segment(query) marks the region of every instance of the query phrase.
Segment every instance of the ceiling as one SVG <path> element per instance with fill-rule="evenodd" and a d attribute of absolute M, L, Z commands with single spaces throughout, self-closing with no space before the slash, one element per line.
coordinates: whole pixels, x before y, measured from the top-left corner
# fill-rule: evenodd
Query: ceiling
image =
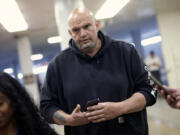
<path fill-rule="evenodd" d="M 32 53 L 39 53 L 37 52 L 43 53 L 46 59 L 50 60 L 60 49 L 59 44 L 51 45 L 46 42 L 47 38 L 53 36 L 57 36 L 57 29 L 55 21 L 54 10 L 54 0 L 16 0 L 29 26 L 29 28 L 27 31 L 18 33 L 9 33 L 0 25 L 0 71 L 10 66 L 14 63 L 19 63 L 17 50 L 16 47 L 16 43 L 15 36 L 20 35 L 25 35 L 29 37 L 32 47 Z M 131 0 L 126 7 L 125 7 L 112 19 L 104 20 L 105 28 L 106 33 L 112 35 L 117 35 L 122 36 L 130 31 L 139 29 L 144 37 L 159 33 L 158 32 L 156 20 L 156 15 L 153 0 Z M 177 4 L 173 4 L 172 5 L 164 4 L 167 0 L 155 0 L 157 4 L 160 4 L 157 8 L 163 11 L 166 11 L 166 9 L 172 9 L 172 10 L 180 8 L 180 0 L 170 0 Z M 84 5 L 95 13 L 96 13 L 105 0 L 84 0 Z"/>

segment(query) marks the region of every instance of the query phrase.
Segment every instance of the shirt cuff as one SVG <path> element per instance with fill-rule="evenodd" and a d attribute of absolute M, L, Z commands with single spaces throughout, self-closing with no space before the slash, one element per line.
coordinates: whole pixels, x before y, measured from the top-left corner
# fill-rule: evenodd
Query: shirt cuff
<path fill-rule="evenodd" d="M 54 106 L 50 108 L 49 108 L 48 112 L 47 112 L 45 117 L 48 122 L 54 124 L 53 116 L 56 111 L 60 110 L 61 109 L 55 106 Z M 47 116 L 47 117 L 46 118 L 46 116 Z"/>
<path fill-rule="evenodd" d="M 154 104 L 156 101 L 156 95 L 155 97 L 151 94 L 147 92 L 143 91 L 137 91 L 142 94 L 143 94 L 146 100 L 146 106 L 150 106 Z"/>

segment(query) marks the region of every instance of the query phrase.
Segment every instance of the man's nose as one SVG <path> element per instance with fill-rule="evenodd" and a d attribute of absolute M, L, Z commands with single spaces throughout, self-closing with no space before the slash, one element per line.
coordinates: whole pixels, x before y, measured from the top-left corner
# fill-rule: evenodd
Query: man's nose
<path fill-rule="evenodd" d="M 86 36 L 87 32 L 86 34 L 86 30 L 82 29 L 80 31 L 80 36 L 82 37 Z"/>

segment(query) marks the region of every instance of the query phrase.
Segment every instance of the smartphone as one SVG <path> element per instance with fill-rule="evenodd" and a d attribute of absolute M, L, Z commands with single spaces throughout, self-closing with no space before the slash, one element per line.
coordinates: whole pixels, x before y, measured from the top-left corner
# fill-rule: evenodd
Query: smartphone
<path fill-rule="evenodd" d="M 98 98 L 94 98 L 96 99 L 89 100 L 86 105 L 85 107 L 85 111 L 87 111 L 87 107 L 97 105 L 100 101 L 100 99 Z"/>
<path fill-rule="evenodd" d="M 152 74 L 149 74 L 150 79 L 161 89 L 165 92 L 165 94 L 171 95 L 170 96 L 175 100 L 176 100 L 174 96 L 164 87 L 163 87 L 162 83 L 155 78 Z"/>

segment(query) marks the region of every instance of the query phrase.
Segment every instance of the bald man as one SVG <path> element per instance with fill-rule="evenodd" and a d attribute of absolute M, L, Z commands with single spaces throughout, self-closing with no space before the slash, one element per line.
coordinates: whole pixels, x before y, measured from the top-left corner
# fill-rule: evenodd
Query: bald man
<path fill-rule="evenodd" d="M 144 67 L 144 65 L 133 45 L 121 41 L 117 41 L 103 34 L 99 29 L 99 24 L 88 9 L 82 8 L 76 8 L 69 17 L 68 23 L 69 27 L 68 31 L 72 38 L 69 42 L 69 48 L 61 52 L 49 63 L 45 81 L 41 96 L 41 105 L 40 107 L 43 114 L 48 121 L 60 125 L 65 125 L 65 135 L 115 135 L 119 134 L 124 135 L 148 135 L 148 128 L 146 114 L 146 107 L 154 104 L 156 100 L 156 96 L 154 95 L 153 88 L 149 83 L 148 74 Z M 99 103 L 86 108 L 86 103 L 90 100 L 97 99 L 96 98 L 100 99 Z"/>

